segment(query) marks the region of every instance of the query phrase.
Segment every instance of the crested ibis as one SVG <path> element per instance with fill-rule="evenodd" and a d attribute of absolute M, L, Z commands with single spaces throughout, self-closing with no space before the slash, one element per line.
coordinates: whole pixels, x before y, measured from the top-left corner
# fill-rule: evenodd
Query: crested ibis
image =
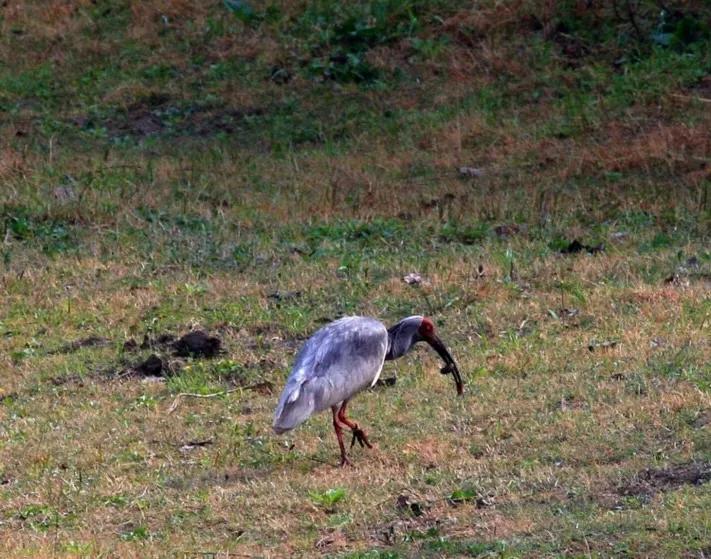
<path fill-rule="evenodd" d="M 404 355 L 418 342 L 426 342 L 436 350 L 445 363 L 440 373 L 453 375 L 458 395 L 463 394 L 463 382 L 456 364 L 446 347 L 436 334 L 434 324 L 429 318 L 415 315 L 403 319 L 389 329 L 374 318 L 357 316 L 345 317 L 325 325 L 309 338 L 298 354 L 275 411 L 273 428 L 277 435 L 293 429 L 314 414 L 330 408 L 333 415 L 333 425 L 341 453 L 341 466 L 350 465 L 343 440 L 343 428 L 347 427 L 352 433 L 351 448 L 357 440 L 361 446 L 372 447 L 364 430 L 345 415 L 348 403 L 356 394 L 376 384 L 385 360 L 396 359 Z"/>

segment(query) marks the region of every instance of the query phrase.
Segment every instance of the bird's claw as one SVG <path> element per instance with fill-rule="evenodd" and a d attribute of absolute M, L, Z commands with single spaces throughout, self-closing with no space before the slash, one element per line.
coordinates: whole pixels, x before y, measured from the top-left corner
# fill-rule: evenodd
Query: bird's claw
<path fill-rule="evenodd" d="M 364 445 L 362 439 L 356 434 L 356 430 L 353 430 L 352 435 L 352 439 L 350 447 L 352 449 L 355 444 L 356 440 L 359 443 L 362 448 Z"/>
<path fill-rule="evenodd" d="M 357 440 L 361 447 L 365 447 L 372 448 L 372 445 L 370 444 L 364 431 L 358 427 L 354 427 L 352 431 L 352 435 L 351 448 L 352 448 Z"/>

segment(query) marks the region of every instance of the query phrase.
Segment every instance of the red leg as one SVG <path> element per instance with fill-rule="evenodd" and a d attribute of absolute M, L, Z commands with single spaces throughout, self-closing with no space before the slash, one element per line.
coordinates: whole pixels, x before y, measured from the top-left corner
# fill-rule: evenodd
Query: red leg
<path fill-rule="evenodd" d="M 334 428 L 338 441 L 341 453 L 341 461 L 340 466 L 343 467 L 351 464 L 347 457 L 346 453 L 345 446 L 343 439 L 342 430 L 341 424 L 339 423 L 338 410 L 337 406 L 332 406 L 333 420 L 333 424 Z"/>
<path fill-rule="evenodd" d="M 353 436 L 351 443 L 351 448 L 357 440 L 361 447 L 366 446 L 372 448 L 371 444 L 368 440 L 366 433 L 359 427 L 357 423 L 352 421 L 345 416 L 346 407 L 349 400 L 345 400 L 338 411 L 337 417 L 339 421 L 347 426 L 352 430 Z"/>

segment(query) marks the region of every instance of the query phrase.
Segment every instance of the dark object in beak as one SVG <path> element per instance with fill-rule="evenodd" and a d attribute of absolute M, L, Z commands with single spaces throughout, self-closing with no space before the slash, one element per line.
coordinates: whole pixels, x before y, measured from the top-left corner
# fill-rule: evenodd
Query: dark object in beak
<path fill-rule="evenodd" d="M 445 363 L 444 367 L 440 370 L 441 374 L 452 374 L 454 378 L 458 395 L 463 395 L 463 382 L 460 373 L 454 360 L 444 344 L 442 342 L 437 336 L 432 336 L 432 338 L 426 340 L 436 350 Z"/>

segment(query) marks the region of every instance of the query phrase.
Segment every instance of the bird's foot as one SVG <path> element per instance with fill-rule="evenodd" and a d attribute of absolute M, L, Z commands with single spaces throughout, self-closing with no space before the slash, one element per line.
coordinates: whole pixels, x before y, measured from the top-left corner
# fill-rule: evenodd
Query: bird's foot
<path fill-rule="evenodd" d="M 372 448 L 371 444 L 368 440 L 366 433 L 356 425 L 352 430 L 352 434 L 351 449 L 357 440 L 361 447 L 367 446 L 368 448 Z"/>
<path fill-rule="evenodd" d="M 341 468 L 348 466 L 352 467 L 353 465 L 344 453 L 341 457 L 340 467 L 343 467 Z"/>

